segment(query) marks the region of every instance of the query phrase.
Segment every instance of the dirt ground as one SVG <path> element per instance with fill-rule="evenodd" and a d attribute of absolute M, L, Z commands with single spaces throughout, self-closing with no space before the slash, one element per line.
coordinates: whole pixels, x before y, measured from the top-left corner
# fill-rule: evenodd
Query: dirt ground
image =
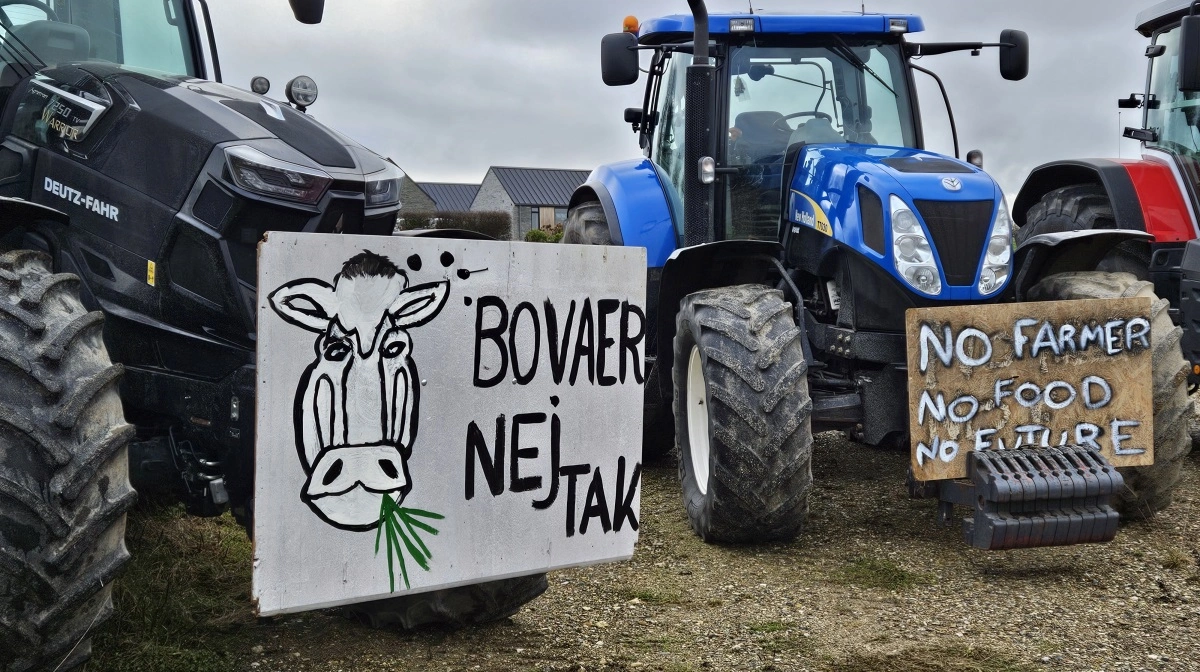
<path fill-rule="evenodd" d="M 742 547 L 706 545 L 692 534 L 680 504 L 675 469 L 668 461 L 644 470 L 640 541 L 631 562 L 552 572 L 548 591 L 510 619 L 482 627 L 403 633 L 366 630 L 331 610 L 256 622 L 249 607 L 249 568 L 231 579 L 213 578 L 192 588 L 202 592 L 229 580 L 233 607 L 215 622 L 200 623 L 191 649 L 148 646 L 166 618 L 143 617 L 151 625 L 139 630 L 120 617 L 97 637 L 97 657 L 89 670 L 371 670 L 1183 670 L 1200 668 L 1200 458 L 1190 456 L 1174 506 L 1150 522 L 1125 525 L 1116 540 L 1108 545 L 993 552 L 966 547 L 959 529 L 936 526 L 934 501 L 909 499 L 902 483 L 907 454 L 868 448 L 829 434 L 817 436 L 814 491 L 808 529 L 793 543 Z M 128 585 L 121 592 L 117 609 L 145 609 L 157 600 Z M 133 552 L 167 538 L 133 537 Z"/>

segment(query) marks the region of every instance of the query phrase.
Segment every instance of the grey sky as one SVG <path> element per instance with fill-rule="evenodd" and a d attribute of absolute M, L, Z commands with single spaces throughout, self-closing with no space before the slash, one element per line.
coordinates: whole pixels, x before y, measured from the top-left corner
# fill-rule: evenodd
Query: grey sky
<path fill-rule="evenodd" d="M 273 95 L 282 98 L 285 81 L 298 74 L 312 75 L 320 87 L 320 98 L 311 111 L 319 119 L 395 161 L 419 181 L 479 181 L 491 164 L 590 169 L 601 163 L 639 156 L 635 137 L 620 118 L 624 107 L 640 105 L 643 86 L 605 88 L 599 77 L 599 41 L 604 33 L 617 31 L 626 13 L 643 18 L 687 11 L 685 0 L 638 0 L 590 2 L 570 0 L 326 0 L 326 20 L 317 27 L 295 23 L 284 0 L 211 0 L 226 82 L 245 88 L 255 73 L 269 77 Z M 1153 0 L 867 0 L 866 10 L 916 13 L 924 18 L 928 30 L 912 40 L 997 40 L 1002 27 L 1028 31 L 1032 50 L 1030 77 L 1017 83 L 1001 80 L 994 49 L 972 58 L 966 52 L 925 58 L 922 63 L 945 79 L 958 123 L 962 147 L 983 149 L 988 169 L 1012 195 L 1033 166 L 1059 157 L 1137 155 L 1137 144 L 1118 139 L 1121 125 L 1140 125 L 1140 114 L 1127 112 L 1118 120 L 1117 99 L 1143 87 L 1145 74 L 1144 39 L 1133 30 L 1134 16 Z M 944 106 L 933 82 L 917 74 L 929 148 L 951 153 Z M 798 0 L 754 0 L 755 8 L 776 11 L 858 10 L 859 2 Z M 709 0 L 710 11 L 745 9 L 746 3 Z"/>

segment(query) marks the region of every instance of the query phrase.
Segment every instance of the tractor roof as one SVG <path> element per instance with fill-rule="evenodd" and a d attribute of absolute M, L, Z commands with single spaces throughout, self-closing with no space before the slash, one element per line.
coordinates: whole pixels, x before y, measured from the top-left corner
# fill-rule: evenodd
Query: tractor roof
<path fill-rule="evenodd" d="M 812 34 L 816 33 L 853 34 L 891 34 L 891 20 L 907 20 L 907 33 L 920 32 L 925 28 L 919 16 L 903 14 L 868 14 L 850 13 L 812 14 L 804 15 L 759 13 L 751 14 L 741 13 L 737 14 L 710 14 L 709 26 L 711 35 L 730 34 L 730 19 L 754 19 L 755 34 Z M 644 44 L 659 44 L 692 35 L 694 28 L 694 21 L 691 15 L 680 14 L 651 19 L 642 23 L 639 32 L 639 40 Z"/>
<path fill-rule="evenodd" d="M 1156 30 L 1179 20 L 1187 11 L 1192 4 L 1191 0 L 1165 0 L 1138 13 L 1136 18 L 1135 27 L 1139 32 L 1148 37 Z"/>

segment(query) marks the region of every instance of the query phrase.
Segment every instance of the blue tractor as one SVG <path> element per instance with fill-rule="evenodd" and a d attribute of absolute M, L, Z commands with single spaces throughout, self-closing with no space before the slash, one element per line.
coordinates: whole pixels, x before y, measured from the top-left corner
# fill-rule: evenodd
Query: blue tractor
<path fill-rule="evenodd" d="M 1014 250 L 1014 226 L 999 185 L 974 163 L 925 151 L 914 73 L 934 74 L 914 62 L 920 56 L 998 48 L 1001 76 L 1012 81 L 1026 77 L 1029 43 L 1023 31 L 1005 30 L 997 43 L 917 43 L 908 38 L 924 28 L 919 16 L 857 13 L 823 15 L 709 14 L 702 0 L 689 0 L 692 12 L 641 22 L 626 18 L 626 29 L 602 40 L 602 75 L 607 85 L 629 85 L 639 80 L 641 51 L 651 54 L 643 103 L 623 115 L 638 136 L 644 157 L 598 167 L 571 198 L 563 243 L 643 246 L 648 259 L 647 455 L 678 445 L 684 502 L 694 530 L 708 541 L 744 542 L 791 538 L 801 530 L 812 486 L 811 459 L 814 432 L 840 429 L 867 445 L 907 444 L 908 416 L 905 315 L 908 308 L 1036 299 L 1101 298 L 1152 293 L 1152 287 L 1129 276 L 1095 273 L 1103 254 L 1141 234 L 1113 230 L 1038 235 Z M 1163 313 L 1154 338 L 1163 355 L 1155 383 L 1159 459 L 1154 466 L 1127 470 L 1112 504 L 1124 513 L 1149 514 L 1168 504 L 1188 442 L 1185 428 L 1167 429 L 1187 412 L 1175 330 Z M 976 499 L 954 482 L 913 482 L 913 495 L 941 498 L 943 515 Z M 1047 527 L 1019 541 L 1026 546 L 1105 540 L 1076 532 L 1063 536 Z M 980 533 L 971 543 L 984 547 L 1004 546 L 996 537 Z M 1081 509 L 1097 514 L 1104 506 L 1093 501 Z"/>

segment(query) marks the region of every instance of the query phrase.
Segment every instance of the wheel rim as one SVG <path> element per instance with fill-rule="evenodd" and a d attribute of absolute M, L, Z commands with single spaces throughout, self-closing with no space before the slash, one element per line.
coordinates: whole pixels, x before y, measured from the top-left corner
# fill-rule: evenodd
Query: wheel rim
<path fill-rule="evenodd" d="M 705 496 L 708 490 L 710 450 L 709 416 L 706 384 L 704 378 L 701 356 L 698 346 L 693 346 L 689 360 L 687 382 L 687 406 L 688 442 L 693 474 L 700 493 Z"/>

